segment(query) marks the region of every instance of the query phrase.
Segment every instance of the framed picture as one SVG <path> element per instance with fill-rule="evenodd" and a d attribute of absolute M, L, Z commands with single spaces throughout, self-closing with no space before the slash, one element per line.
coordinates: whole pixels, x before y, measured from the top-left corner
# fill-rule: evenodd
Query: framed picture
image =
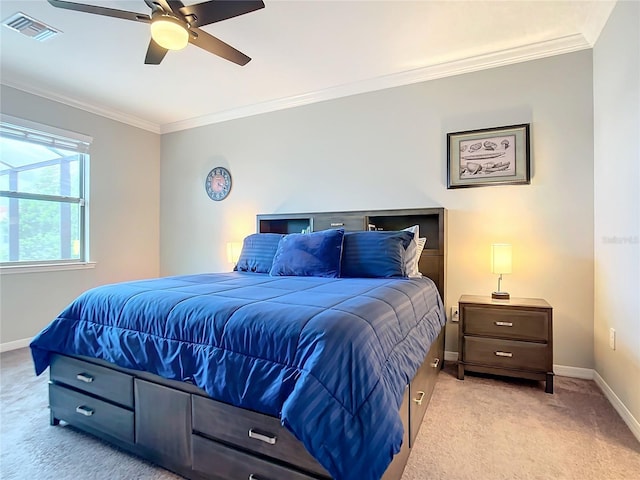
<path fill-rule="evenodd" d="M 516 125 L 452 133 L 447 133 L 447 189 L 456 188 L 513 184 L 530 184 L 530 153 L 529 124 Z"/>

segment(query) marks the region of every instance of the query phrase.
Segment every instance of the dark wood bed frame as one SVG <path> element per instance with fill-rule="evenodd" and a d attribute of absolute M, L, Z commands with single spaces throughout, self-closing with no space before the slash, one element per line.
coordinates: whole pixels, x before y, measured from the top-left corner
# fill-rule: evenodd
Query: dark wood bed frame
<path fill-rule="evenodd" d="M 51 425 L 58 425 L 61 421 L 98 437 L 187 478 L 197 480 L 305 480 L 330 478 L 328 473 L 280 423 L 279 419 L 236 407 L 213 400 L 202 390 L 189 383 L 167 380 L 149 373 L 124 369 L 100 360 L 84 357 L 72 357 L 55 354 L 50 369 L 49 403 Z M 315 231 L 329 228 L 399 230 L 416 224 L 420 224 L 420 236 L 428 239 L 420 260 L 420 272 L 434 280 L 443 299 L 444 293 L 446 211 L 441 208 L 299 214 L 257 215 L 258 232 L 294 233 L 304 230 Z M 415 377 L 407 386 L 400 411 L 405 430 L 403 446 L 383 476 L 384 480 L 399 480 L 426 410 L 439 372 L 444 362 L 444 327 L 438 338 L 432 345 Z"/>

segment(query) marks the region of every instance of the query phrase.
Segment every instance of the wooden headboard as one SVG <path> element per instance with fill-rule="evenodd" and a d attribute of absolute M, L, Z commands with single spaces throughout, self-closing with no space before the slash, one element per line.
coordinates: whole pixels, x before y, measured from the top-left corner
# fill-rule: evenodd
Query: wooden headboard
<path fill-rule="evenodd" d="M 445 284 L 446 210 L 442 208 L 424 208 L 418 209 L 380 210 L 333 212 L 296 213 L 288 214 L 263 214 L 257 215 L 257 231 L 261 233 L 280 233 L 284 234 L 323 230 L 331 228 L 343 228 L 347 231 L 376 230 L 400 230 L 418 224 L 420 228 L 420 237 L 425 237 L 427 241 L 419 262 L 420 272 L 434 281 L 443 300 L 445 299 Z"/>

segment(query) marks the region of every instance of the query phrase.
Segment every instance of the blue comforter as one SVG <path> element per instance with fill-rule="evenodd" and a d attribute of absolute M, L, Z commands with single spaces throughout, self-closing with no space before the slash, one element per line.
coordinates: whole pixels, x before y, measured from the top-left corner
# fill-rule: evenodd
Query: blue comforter
<path fill-rule="evenodd" d="M 37 375 L 48 367 L 51 352 L 99 358 L 126 368 L 142 370 L 180 381 L 190 380 L 214 398 L 227 403 L 281 418 L 282 422 L 335 479 L 379 479 L 402 444 L 403 428 L 398 412 L 405 389 L 445 321 L 441 300 L 430 279 L 345 279 L 306 277 L 272 277 L 262 274 L 235 272 L 172 277 L 102 286 L 83 293 L 30 343 Z"/>

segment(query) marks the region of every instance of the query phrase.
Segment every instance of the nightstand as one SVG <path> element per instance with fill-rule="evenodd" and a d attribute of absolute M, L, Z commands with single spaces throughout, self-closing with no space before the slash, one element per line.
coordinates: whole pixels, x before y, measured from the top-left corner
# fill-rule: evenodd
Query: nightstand
<path fill-rule="evenodd" d="M 538 380 L 546 381 L 545 393 L 553 393 L 553 353 L 552 308 L 544 299 L 524 298 L 513 298 L 509 300 L 492 300 L 490 296 L 480 296 L 462 295 L 459 300 L 460 321 L 459 326 L 459 346 L 458 379 L 463 380 L 465 370 L 469 371 Z"/>

